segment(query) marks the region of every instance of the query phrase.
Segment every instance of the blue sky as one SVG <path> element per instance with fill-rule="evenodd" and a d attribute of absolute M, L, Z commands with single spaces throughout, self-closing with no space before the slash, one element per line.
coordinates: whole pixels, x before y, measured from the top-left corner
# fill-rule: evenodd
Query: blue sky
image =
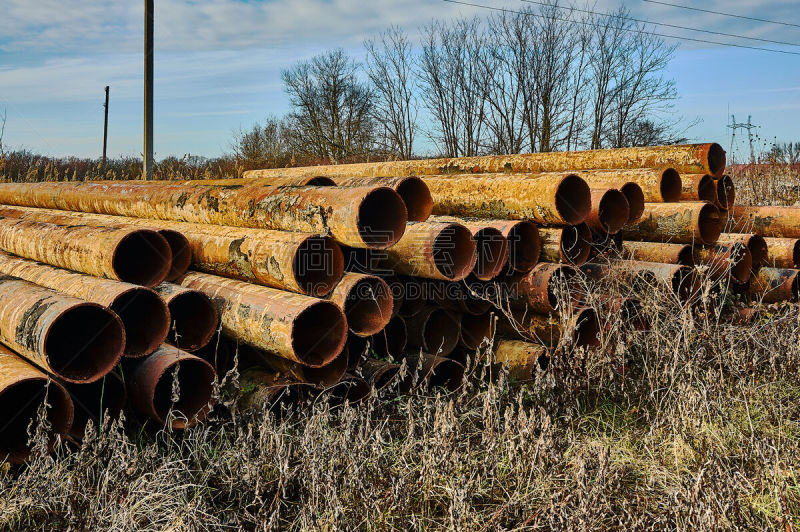
<path fill-rule="evenodd" d="M 359 59 L 363 58 L 361 43 L 391 24 L 399 25 L 416 37 L 418 28 L 433 19 L 489 13 L 482 9 L 427 0 L 156 0 L 156 42 L 155 149 L 157 158 L 188 153 L 212 157 L 228 150 L 233 132 L 288 109 L 280 78 L 280 70 L 331 47 L 343 47 Z M 7 108 L 5 144 L 51 155 L 99 156 L 102 147 L 103 87 L 111 85 L 109 152 L 110 156 L 140 154 L 142 126 L 142 60 L 143 2 L 135 0 L 4 0 L 0 28 L 0 110 Z M 694 140 L 714 140 L 728 144 L 728 110 L 743 122 L 750 114 L 762 140 L 800 140 L 800 55 L 768 53 L 729 47 L 684 43 L 678 50 L 667 75 L 676 79 L 680 98 L 675 107 L 676 115 L 697 123 L 685 133 Z M 677 9 L 636 0 L 625 2 L 637 18 L 800 44 L 800 28 L 748 21 Z M 798 1 L 706 0 L 666 0 L 673 3 L 800 24 Z M 661 27 L 662 33 L 759 46 L 769 45 Z M 524 3 L 514 0 L 471 0 L 480 4 L 519 9 Z M 597 0 L 594 10 L 610 10 L 618 4 L 610 0 Z M 800 53 L 800 46 L 782 48 Z"/>

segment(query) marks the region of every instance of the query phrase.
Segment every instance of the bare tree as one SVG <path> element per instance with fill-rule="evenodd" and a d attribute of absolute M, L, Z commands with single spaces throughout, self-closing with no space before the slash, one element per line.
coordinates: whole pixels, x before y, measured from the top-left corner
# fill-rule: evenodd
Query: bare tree
<path fill-rule="evenodd" d="M 7 109 L 4 108 L 3 113 L 1 118 L 0 116 L 0 158 L 5 154 L 3 142 L 4 137 L 4 133 L 7 119 Z"/>
<path fill-rule="evenodd" d="M 340 48 L 315 57 L 309 61 L 301 62 L 281 74 L 294 111 L 290 115 L 296 134 L 292 135 L 293 148 L 300 153 L 329 159 L 333 164 L 345 158 L 370 152 L 374 144 L 375 130 L 372 116 L 373 96 L 368 86 L 360 82 L 356 75 L 357 66 Z"/>
<path fill-rule="evenodd" d="M 591 134 L 590 149 L 601 149 L 607 120 L 614 101 L 616 88 L 614 82 L 615 74 L 619 69 L 624 58 L 623 41 L 626 28 L 626 11 L 620 7 L 615 13 L 596 18 L 593 24 L 594 32 L 589 63 L 591 90 L 590 101 L 593 126 Z"/>
<path fill-rule="evenodd" d="M 410 42 L 404 32 L 399 27 L 391 27 L 381 34 L 378 42 L 371 40 L 364 42 L 367 53 L 366 70 L 376 96 L 374 110 L 376 122 L 385 127 L 388 144 L 385 149 L 403 159 L 410 159 L 413 152 L 413 145 L 417 128 L 417 117 L 418 109 L 413 77 L 414 59 Z"/>
<path fill-rule="evenodd" d="M 291 160 L 290 141 L 290 130 L 286 120 L 275 117 L 269 117 L 264 124 L 257 124 L 247 131 L 240 131 L 235 135 L 232 147 L 235 156 L 246 169 L 283 167 L 289 164 Z"/>

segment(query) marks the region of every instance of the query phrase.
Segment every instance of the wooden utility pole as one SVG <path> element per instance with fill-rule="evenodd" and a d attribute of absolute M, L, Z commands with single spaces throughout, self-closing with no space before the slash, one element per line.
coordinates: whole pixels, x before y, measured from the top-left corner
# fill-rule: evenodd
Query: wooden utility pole
<path fill-rule="evenodd" d="M 109 92 L 110 87 L 106 85 L 105 90 L 105 96 L 104 111 L 105 115 L 104 122 L 103 146 L 102 157 L 102 167 L 105 168 L 107 157 L 107 143 L 108 121 Z"/>
<path fill-rule="evenodd" d="M 143 179 L 149 180 L 153 180 L 153 106 L 154 44 L 154 0 L 145 0 L 145 29 L 144 52 L 144 160 Z"/>

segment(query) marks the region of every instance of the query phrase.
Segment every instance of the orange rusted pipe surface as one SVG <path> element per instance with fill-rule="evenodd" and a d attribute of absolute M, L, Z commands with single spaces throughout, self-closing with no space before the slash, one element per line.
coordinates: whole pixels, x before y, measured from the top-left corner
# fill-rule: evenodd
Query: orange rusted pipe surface
<path fill-rule="evenodd" d="M 635 241 L 625 241 L 623 244 L 623 257 L 629 260 L 661 263 L 676 264 L 693 267 L 696 262 L 694 248 L 691 244 L 676 244 L 655 242 Z"/>
<path fill-rule="evenodd" d="M 732 232 L 748 233 L 752 232 L 767 237 L 790 238 L 800 238 L 800 207 L 772 206 L 735 206 L 728 211 L 731 215 Z"/>
<path fill-rule="evenodd" d="M 345 314 L 350 331 L 359 336 L 370 336 L 377 333 L 384 328 L 393 315 L 393 306 L 394 302 L 389 285 L 379 277 L 372 275 L 347 272 L 331 293 L 329 299 L 339 307 Z"/>
<path fill-rule="evenodd" d="M 529 311 L 515 311 L 509 319 L 498 321 L 499 330 L 505 335 L 521 337 L 531 341 L 554 347 L 563 344 L 572 344 L 578 347 L 594 347 L 599 346 L 600 322 L 596 311 L 589 307 L 577 307 L 564 316 L 552 314 L 547 315 Z"/>
<path fill-rule="evenodd" d="M 187 428 L 205 419 L 215 401 L 213 391 L 216 374 L 214 369 L 207 361 L 172 346 L 162 345 L 157 351 L 143 359 L 132 362 L 130 367 L 125 371 L 126 384 L 133 407 L 162 425 L 166 425 L 169 414 L 172 410 L 171 424 L 172 428 L 179 429 Z M 178 394 L 177 401 L 172 402 L 173 394 L 177 387 Z M 174 383 L 176 377 L 178 382 Z"/>
<path fill-rule="evenodd" d="M 459 345 L 469 350 L 474 350 L 479 348 L 484 342 L 490 340 L 493 334 L 493 326 L 495 319 L 494 313 L 489 312 L 480 315 L 462 314 L 460 330 Z"/>
<path fill-rule="evenodd" d="M 153 286 L 163 281 L 170 270 L 171 252 L 165 239 L 155 231 L 132 228 L 106 228 L 77 225 L 68 226 L 0 217 L 0 249 L 16 255 L 71 270 L 145 286 Z"/>
<path fill-rule="evenodd" d="M 279 415 L 284 409 L 289 410 L 303 405 L 313 394 L 313 387 L 306 383 L 299 383 L 267 368 L 254 367 L 245 369 L 241 373 L 239 380 L 242 386 L 238 401 L 239 407 L 244 410 L 253 409 L 263 409 Z"/>
<path fill-rule="evenodd" d="M 371 342 L 373 348 L 378 356 L 394 359 L 399 359 L 402 354 L 405 350 L 408 340 L 408 333 L 404 317 L 398 315 L 393 317 L 382 330 L 372 337 Z"/>
<path fill-rule="evenodd" d="M 406 323 L 408 335 L 408 345 L 430 353 L 435 353 L 445 356 L 451 353 L 458 344 L 460 333 L 460 319 L 458 315 L 448 310 L 430 304 L 416 314 L 406 319 Z"/>
<path fill-rule="evenodd" d="M 590 187 L 579 177 L 568 172 L 544 175 L 503 175 L 505 174 L 424 177 L 424 181 L 431 192 L 434 204 L 433 213 L 440 215 L 469 216 L 497 219 L 529 219 L 535 222 L 556 225 L 577 224 L 585 220 L 591 209 Z"/>
<path fill-rule="evenodd" d="M 49 407 L 46 412 L 46 419 L 50 423 L 54 433 L 64 438 L 69 431 L 73 421 L 73 404 L 68 393 L 62 385 L 51 379 L 44 373 L 19 357 L 7 348 L 0 345 L 0 422 L 0 460 L 7 460 L 11 463 L 24 463 L 30 455 L 31 450 L 29 446 L 28 426 L 37 421 L 39 410 L 43 405 L 46 397 Z"/>
<path fill-rule="evenodd" d="M 624 194 L 629 206 L 629 217 L 626 223 L 631 224 L 639 221 L 644 211 L 645 197 L 641 186 L 634 182 L 626 182 L 619 186 L 619 190 Z"/>
<path fill-rule="evenodd" d="M 770 251 L 766 240 L 760 235 L 756 233 L 722 233 L 718 241 L 719 244 L 730 245 L 736 242 L 740 242 L 746 246 L 751 254 L 752 262 L 752 271 L 755 275 L 761 267 L 768 265 L 768 259 Z"/>
<path fill-rule="evenodd" d="M 482 219 L 483 223 L 499 230 L 505 236 L 508 243 L 508 269 L 519 272 L 528 272 L 538 263 L 541 250 L 541 239 L 536 225 L 526 220 L 502 220 Z"/>
<path fill-rule="evenodd" d="M 533 380 L 538 368 L 542 367 L 541 359 L 548 358 L 548 353 L 546 348 L 541 345 L 524 341 L 499 339 L 495 344 L 494 357 L 495 362 L 502 365 L 508 372 L 509 377 L 512 381 L 519 382 L 528 382 Z"/>
<path fill-rule="evenodd" d="M 580 301 L 581 288 L 579 282 L 579 273 L 572 266 L 549 263 L 542 263 L 526 274 L 517 274 L 511 277 L 508 282 L 508 298 L 512 305 L 529 308 L 532 312 L 547 313 L 557 312 L 573 306 Z"/>
<path fill-rule="evenodd" d="M 424 175 L 451 173 L 462 174 L 475 173 L 567 171 L 582 169 L 652 168 L 669 165 L 682 173 L 707 173 L 718 177 L 723 174 L 726 164 L 725 150 L 717 143 L 675 145 L 566 152 L 551 152 L 524 154 L 432 159 L 287 168 L 259 170 L 259 177 L 268 175 L 292 177 L 322 175 L 333 177 L 366 177 Z"/>
<path fill-rule="evenodd" d="M 618 258 L 622 252 L 622 248 L 624 241 L 621 233 L 610 234 L 599 231 L 592 231 L 592 239 L 589 260 L 593 260 L 598 256 L 603 256 L 611 258 Z"/>
<path fill-rule="evenodd" d="M 106 374 L 120 361 L 125 343 L 125 334 L 122 322 L 117 315 L 100 305 L 88 302 L 6 275 L 0 275 L 0 341 L 31 362 L 58 377 L 69 382 L 93 382 Z"/>
<path fill-rule="evenodd" d="M 454 360 L 426 353 L 418 353 L 408 356 L 405 360 L 407 369 L 412 375 L 411 379 L 414 387 L 425 391 L 441 387 L 451 392 L 457 390 L 463 382 L 465 370 L 464 366 Z"/>
<path fill-rule="evenodd" d="M 330 178 L 322 176 L 289 177 L 287 176 L 258 176 L 259 170 L 252 170 L 244 172 L 241 178 L 232 178 L 210 179 L 166 181 L 167 183 L 184 185 L 235 186 L 247 185 L 252 186 L 333 186 L 337 184 Z M 142 181 L 126 181 L 130 183 L 138 183 Z"/>
<path fill-rule="evenodd" d="M 343 349 L 347 334 L 347 324 L 343 312 L 332 302 L 202 273 L 190 271 L 181 282 L 182 286 L 200 291 L 210 298 L 217 308 L 220 318 L 223 333 L 244 343 L 311 367 L 321 367 L 331 362 Z"/>
<path fill-rule="evenodd" d="M 765 264 L 771 267 L 786 269 L 800 268 L 800 239 L 794 238 L 764 238 L 768 253 Z"/>
<path fill-rule="evenodd" d="M 316 233 L 330 233 L 338 241 L 352 246 L 384 248 L 393 245 L 404 231 L 407 213 L 401 197 L 389 187 L 223 187 L 162 184 L 132 184 L 60 182 L 38 183 L 0 183 L 0 203 L 145 218 Z"/>
<path fill-rule="evenodd" d="M 796 301 L 800 292 L 800 286 L 798 276 L 799 270 L 793 269 L 762 268 L 759 273 L 751 278 L 748 289 L 749 295 L 764 304 L 769 304 L 784 301 Z"/>
<path fill-rule="evenodd" d="M 154 351 L 166 338 L 169 330 L 170 314 L 167 306 L 153 290 L 128 283 L 99 278 L 70 271 L 14 256 L 0 251 L 0 273 L 19 278 L 37 285 L 106 307 L 119 316 L 125 330 L 125 343 L 124 356 L 134 358 L 146 355 Z"/>
<path fill-rule="evenodd" d="M 109 420 L 113 421 L 118 418 L 124 406 L 126 398 L 126 391 L 123 379 L 116 371 L 112 371 L 101 379 L 92 383 L 82 384 L 68 383 L 64 385 L 72 400 L 74 407 L 74 417 L 70 432 L 71 436 L 79 441 L 83 438 L 88 421 L 92 420 L 96 429 L 102 426 L 105 421 L 105 416 L 108 415 Z"/>
<path fill-rule="evenodd" d="M 682 189 L 680 201 L 707 201 L 721 208 L 717 193 L 717 184 L 713 176 L 706 174 L 685 174 L 681 176 L 682 182 Z"/>
<path fill-rule="evenodd" d="M 644 202 L 674 202 L 679 201 L 682 188 L 682 180 L 680 174 L 674 168 L 666 167 L 659 168 L 620 169 L 602 170 L 594 170 L 574 171 L 575 175 L 580 176 L 591 188 L 616 188 L 621 190 L 631 183 L 638 185 L 642 193 Z"/>
<path fill-rule="evenodd" d="M 479 280 L 489 281 L 500 274 L 508 261 L 509 253 L 509 247 L 507 239 L 501 230 L 489 224 L 485 224 L 479 219 L 468 219 L 446 216 L 435 216 L 430 219 L 431 222 L 440 223 L 454 223 L 461 224 L 469 230 L 476 244 L 476 261 L 472 274 Z"/>
<path fill-rule="evenodd" d="M 399 274 L 453 281 L 464 279 L 473 269 L 477 260 L 476 244 L 469 230 L 461 224 L 451 223 L 419 222 L 411 222 L 399 242 L 386 251 L 387 265 Z"/>
<path fill-rule="evenodd" d="M 170 321 L 168 343 L 188 352 L 196 351 L 209 343 L 217 329 L 219 322 L 219 318 L 216 307 L 205 294 L 199 291 L 170 283 L 163 283 L 154 288 L 169 308 Z"/>
<path fill-rule="evenodd" d="M 544 262 L 559 263 L 565 263 L 579 266 L 587 261 L 591 253 L 592 235 L 591 231 L 586 223 L 558 228 L 538 228 L 542 243 L 541 247 L 540 260 Z"/>
<path fill-rule="evenodd" d="M 707 202 L 682 202 L 680 203 L 646 203 L 642 219 L 636 224 L 623 228 L 622 235 L 625 240 L 631 240 L 701 244 L 711 245 L 716 242 L 723 229 L 724 221 L 717 207 Z"/>
<path fill-rule="evenodd" d="M 585 222 L 591 230 L 604 232 L 610 234 L 615 234 L 628 222 L 630 215 L 630 208 L 627 200 L 625 196 L 620 190 L 611 188 L 591 188 L 592 209 Z"/>
<path fill-rule="evenodd" d="M 739 283 L 745 283 L 750 279 L 753 263 L 752 256 L 747 246 L 741 242 L 733 242 L 725 245 L 721 244 L 705 247 L 696 248 L 696 254 L 701 264 L 708 266 L 707 272 L 711 279 L 718 279 L 729 274 L 733 280 Z"/>
<path fill-rule="evenodd" d="M 433 199 L 430 190 L 421 178 L 414 176 L 407 176 L 403 177 L 383 178 L 336 178 L 336 184 L 342 186 L 354 186 L 377 185 L 388 186 L 394 189 L 404 201 L 408 214 L 408 221 L 426 221 L 433 211 Z"/>
<path fill-rule="evenodd" d="M 616 260 L 601 264 L 593 263 L 582 266 L 581 270 L 587 277 L 599 282 L 608 277 L 619 277 L 633 285 L 641 283 L 656 284 L 662 284 L 668 288 L 682 301 L 687 301 L 695 296 L 699 288 L 699 280 L 693 268 L 677 264 L 667 264 L 643 261 L 623 260 Z"/>
<path fill-rule="evenodd" d="M 162 227 L 158 227 L 158 223 L 144 219 L 67 211 L 16 206 L 11 207 L 0 205 L 0 216 L 61 225 L 84 225 L 93 227 L 142 228 L 158 232 L 166 241 L 171 253 L 171 260 L 166 280 L 174 280 L 184 274 L 188 269 L 191 262 L 191 251 L 187 238 L 176 230 Z"/>
<path fill-rule="evenodd" d="M 330 386 L 339 382 L 347 371 L 350 360 L 349 350 L 347 344 L 342 350 L 330 363 L 318 368 L 313 368 L 296 363 L 262 350 L 243 344 L 237 344 L 237 348 L 241 367 L 263 367 L 273 370 L 288 380 L 323 386 Z"/>
<path fill-rule="evenodd" d="M 717 189 L 717 195 L 719 203 L 721 209 L 729 209 L 735 205 L 735 186 L 730 176 L 725 175 L 715 181 Z"/>

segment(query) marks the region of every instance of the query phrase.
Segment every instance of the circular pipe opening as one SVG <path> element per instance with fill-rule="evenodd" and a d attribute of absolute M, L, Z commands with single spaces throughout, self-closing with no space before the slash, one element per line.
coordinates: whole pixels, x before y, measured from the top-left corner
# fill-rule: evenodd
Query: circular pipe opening
<path fill-rule="evenodd" d="M 212 400 L 213 385 L 216 375 L 211 365 L 201 359 L 195 357 L 190 359 L 185 358 L 168 365 L 160 376 L 156 385 L 153 398 L 153 408 L 158 416 L 160 421 L 165 422 L 170 410 L 181 413 L 179 417 L 173 418 L 172 427 L 176 429 L 184 429 L 206 418 L 209 408 L 209 404 Z M 177 371 L 178 400 L 173 403 L 173 378 L 176 365 Z"/>
<path fill-rule="evenodd" d="M 441 359 L 435 362 L 427 380 L 427 388 L 432 389 L 432 388 L 443 387 L 451 392 L 457 390 L 462 384 L 465 370 L 464 366 L 453 360 Z"/>
<path fill-rule="evenodd" d="M 675 269 L 671 279 L 671 286 L 673 291 L 681 301 L 686 301 L 692 298 L 698 289 L 699 281 L 694 269 L 685 266 L 681 266 Z"/>
<path fill-rule="evenodd" d="M 541 250 L 541 241 L 538 230 L 534 224 L 528 221 L 522 221 L 513 225 L 507 235 L 509 251 L 509 263 L 514 270 L 521 272 L 526 272 L 531 270 L 538 262 Z"/>
<path fill-rule="evenodd" d="M 709 148 L 708 153 L 708 167 L 712 176 L 721 176 L 725 169 L 726 165 L 726 152 L 718 143 L 712 143 Z"/>
<path fill-rule="evenodd" d="M 350 330 L 359 336 L 370 336 L 377 333 L 384 328 L 391 318 L 394 300 L 391 294 L 391 289 L 383 279 L 375 276 L 366 276 L 358 279 L 350 288 L 344 301 L 344 312 Z"/>
<path fill-rule="evenodd" d="M 475 233 L 474 237 L 476 244 L 476 249 L 477 259 L 473 271 L 479 280 L 489 280 L 494 278 L 501 272 L 507 261 L 509 256 L 508 243 L 506 238 L 499 230 L 492 227 L 485 227 Z"/>
<path fill-rule="evenodd" d="M 206 295 L 196 290 L 185 290 L 174 295 L 168 305 L 170 317 L 169 338 L 169 343 L 185 351 L 194 351 L 203 347 L 210 342 L 219 324 L 217 309 Z"/>
<path fill-rule="evenodd" d="M 627 223 L 632 224 L 640 220 L 643 214 L 644 210 L 645 197 L 642 188 L 637 183 L 629 182 L 623 185 L 619 190 L 624 194 L 629 206 L 629 217 Z"/>
<path fill-rule="evenodd" d="M 694 249 L 692 245 L 688 244 L 683 245 L 677 255 L 677 264 L 689 267 L 694 267 L 695 265 Z"/>
<path fill-rule="evenodd" d="M 351 404 L 356 404 L 368 398 L 371 394 L 372 388 L 364 379 L 349 374 L 347 377 L 329 389 L 330 396 L 333 404 L 341 404 L 347 401 Z"/>
<path fill-rule="evenodd" d="M 586 307 L 577 310 L 574 319 L 575 326 L 574 333 L 575 342 L 576 346 L 591 347 L 595 347 L 600 345 L 599 333 L 600 331 L 600 323 L 596 313 L 593 308 Z"/>
<path fill-rule="evenodd" d="M 357 226 L 362 240 L 369 248 L 385 249 L 395 244 L 402 236 L 406 228 L 407 212 L 402 199 L 393 189 L 386 187 L 379 187 L 369 192 L 362 200 L 358 208 Z"/>
<path fill-rule="evenodd" d="M 417 221 L 421 222 L 427 220 L 433 210 L 433 199 L 429 189 L 422 179 L 414 176 L 410 176 L 402 179 L 395 187 L 395 191 L 399 194 L 406 206 L 409 221 Z"/>
<path fill-rule="evenodd" d="M 717 241 L 723 229 L 723 221 L 719 209 L 710 203 L 706 203 L 700 208 L 697 219 L 697 227 L 699 231 L 700 243 L 711 245 Z"/>
<path fill-rule="evenodd" d="M 136 287 L 126 291 L 114 299 L 109 308 L 119 316 L 125 331 L 125 341 L 124 356 L 131 358 L 138 358 L 149 354 L 156 350 L 164 341 L 169 333 L 170 315 L 166 303 L 151 289 Z"/>
<path fill-rule="evenodd" d="M 721 208 L 726 210 L 732 207 L 735 203 L 735 187 L 733 181 L 729 175 L 724 175 L 716 181 L 717 193 L 717 200 Z"/>
<path fill-rule="evenodd" d="M 569 226 L 562 228 L 560 240 L 559 244 L 562 261 L 574 265 L 579 266 L 585 263 L 588 259 L 591 252 L 591 248 L 592 236 L 591 231 L 586 223 Z"/>
<path fill-rule="evenodd" d="M 605 231 L 610 234 L 616 234 L 627 222 L 630 215 L 630 211 L 629 206 L 624 194 L 620 190 L 614 189 L 609 189 L 603 194 L 598 207 L 598 220 Z"/>
<path fill-rule="evenodd" d="M 752 258 L 752 273 L 757 274 L 761 267 L 767 264 L 768 260 L 768 246 L 764 237 L 757 234 L 752 234 L 748 239 L 747 246 Z"/>
<path fill-rule="evenodd" d="M 93 382 L 111 371 L 117 364 L 122 356 L 125 343 L 125 334 L 123 324 L 117 315 L 101 306 L 93 303 L 83 303 L 72 306 L 58 315 L 45 332 L 44 345 L 44 356 L 54 373 L 69 382 Z"/>
<path fill-rule="evenodd" d="M 125 385 L 121 377 L 113 371 L 104 377 L 92 383 L 84 384 L 67 384 L 67 388 L 74 406 L 74 419 L 70 430 L 71 434 L 78 438 L 83 438 L 87 423 L 90 419 L 94 421 L 96 425 L 102 422 L 106 412 L 111 420 L 117 419 L 123 408 L 126 397 Z"/>
<path fill-rule="evenodd" d="M 376 370 L 372 377 L 372 384 L 375 389 L 379 391 L 387 387 L 395 378 L 398 373 L 400 367 L 395 364 L 390 364 L 388 363 L 383 365 L 380 369 Z"/>
<path fill-rule="evenodd" d="M 679 173 L 674 168 L 666 168 L 661 171 L 660 187 L 660 191 L 663 202 L 679 202 L 682 190 L 682 181 Z"/>
<path fill-rule="evenodd" d="M 169 281 L 173 281 L 183 276 L 188 270 L 191 264 L 192 256 L 192 251 L 188 239 L 181 233 L 177 231 L 166 229 L 159 229 L 157 232 L 165 239 L 170 249 L 172 260 L 165 280 Z"/>
<path fill-rule="evenodd" d="M 303 368 L 303 374 L 306 381 L 323 386 L 331 386 L 339 382 L 343 378 L 347 371 L 350 360 L 349 350 L 346 344 L 340 354 L 331 362 L 319 368 Z"/>
<path fill-rule="evenodd" d="M 131 232 L 120 241 L 114 252 L 112 260 L 112 267 L 119 280 L 148 287 L 152 287 L 164 281 L 172 265 L 172 255 L 167 240 L 156 231 L 139 229 Z"/>
<path fill-rule="evenodd" d="M 753 263 L 751 254 L 747 246 L 739 242 L 732 244 L 729 251 L 730 263 L 730 274 L 735 280 L 741 283 L 747 282 L 750 277 Z"/>
<path fill-rule="evenodd" d="M 336 186 L 335 182 L 332 178 L 324 176 L 315 176 L 306 179 L 303 183 L 304 186 Z"/>
<path fill-rule="evenodd" d="M 443 309 L 437 308 L 430 313 L 423 325 L 423 347 L 426 352 L 443 356 L 450 354 L 458 344 L 460 333 L 460 322 L 455 315 Z"/>
<path fill-rule="evenodd" d="M 800 239 L 795 240 L 792 251 L 793 268 L 800 268 Z"/>
<path fill-rule="evenodd" d="M 572 225 L 578 224 L 584 221 L 591 211 L 591 193 L 590 188 L 584 180 L 576 175 L 567 175 L 560 183 L 557 188 L 556 195 L 556 209 L 558 213 L 565 222 Z"/>
<path fill-rule="evenodd" d="M 368 356 L 367 349 L 371 345 L 370 338 L 358 336 L 349 332 L 347 339 L 348 363 L 349 368 L 355 367 L 360 361 L 363 356 Z"/>
<path fill-rule="evenodd" d="M 485 314 L 474 316 L 475 315 L 464 314 L 461 318 L 461 333 L 460 342 L 466 349 L 475 350 L 482 344 L 484 340 L 489 338 L 491 333 L 492 318 L 493 314 Z"/>
<path fill-rule="evenodd" d="M 577 269 L 567 265 L 560 265 L 551 275 L 548 281 L 547 292 L 548 301 L 551 308 L 556 309 L 559 301 L 565 296 L 569 306 L 576 304 L 580 301 L 579 284 L 580 280 Z"/>
<path fill-rule="evenodd" d="M 435 266 L 440 274 L 450 280 L 460 280 L 466 277 L 472 270 L 477 260 L 477 249 L 476 244 L 469 230 L 460 224 L 449 224 L 434 238 L 432 254 Z"/>
<path fill-rule="evenodd" d="M 713 204 L 718 204 L 717 186 L 716 183 L 711 175 L 704 174 L 699 181 L 697 185 L 698 189 L 698 198 L 702 201 L 707 201 Z"/>
<path fill-rule="evenodd" d="M 382 331 L 375 336 L 375 348 L 379 355 L 392 357 L 394 359 L 399 359 L 407 346 L 408 336 L 405 321 L 401 316 L 394 316 L 387 324 Z"/>
<path fill-rule="evenodd" d="M 303 241 L 297 249 L 293 261 L 293 274 L 297 283 L 305 293 L 314 297 L 323 297 L 329 294 L 341 279 L 344 272 L 344 255 L 339 245 L 330 236 L 310 236 Z"/>
<path fill-rule="evenodd" d="M 304 364 L 311 367 L 321 367 L 331 362 L 341 351 L 347 338 L 347 322 L 343 313 L 334 303 L 327 301 L 317 301 L 304 309 L 295 319 L 292 325 L 291 340 L 293 350 L 298 359 Z"/>
<path fill-rule="evenodd" d="M 69 429 L 73 418 L 73 404 L 66 390 L 58 383 L 51 381 L 48 389 L 48 379 L 32 377 L 7 386 L 0 394 L 0 403 L 4 406 L 0 411 L 0 459 L 7 459 L 12 463 L 23 463 L 30 455 L 29 440 L 27 430 L 31 422 L 36 422 L 39 409 L 43 405 L 46 395 L 51 408 L 47 409 L 46 416 L 55 434 L 65 435 Z M 51 446 L 55 443 L 53 438 Z"/>

